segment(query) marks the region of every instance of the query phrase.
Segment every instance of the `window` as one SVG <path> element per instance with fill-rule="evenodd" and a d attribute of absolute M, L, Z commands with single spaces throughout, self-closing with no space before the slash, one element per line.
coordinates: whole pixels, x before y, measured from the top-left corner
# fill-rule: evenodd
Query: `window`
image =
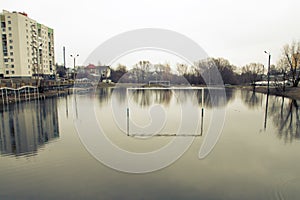
<path fill-rule="evenodd" d="M 10 66 L 7 64 L 5 64 L 5 67 L 8 68 Z"/>
<path fill-rule="evenodd" d="M 30 74 L 30 71 L 28 71 L 28 74 Z"/>
<path fill-rule="evenodd" d="M 11 24 L 11 21 L 9 19 L 8 24 Z"/>
<path fill-rule="evenodd" d="M 28 65 L 28 69 L 30 69 L 30 65 Z"/>
<path fill-rule="evenodd" d="M 11 31 L 13 29 L 10 27 L 8 27 L 8 30 Z"/>
<path fill-rule="evenodd" d="M 13 49 L 13 46 L 10 46 L 10 49 Z"/>
<path fill-rule="evenodd" d="M 14 62 L 14 59 L 13 58 L 9 59 L 12 61 L 10 62 Z"/>
<path fill-rule="evenodd" d="M 13 52 L 10 52 L 10 56 L 13 56 Z"/>
<path fill-rule="evenodd" d="M 9 15 L 8 18 L 11 18 Z"/>
<path fill-rule="evenodd" d="M 7 76 L 9 73 L 9 71 L 6 71 Z"/>
<path fill-rule="evenodd" d="M 12 74 L 15 74 L 15 71 L 12 71 Z"/>
<path fill-rule="evenodd" d="M 8 62 L 8 59 L 6 58 L 4 58 L 4 62 Z"/>
<path fill-rule="evenodd" d="M 13 43 L 13 40 L 9 40 L 9 43 Z"/>
<path fill-rule="evenodd" d="M 9 37 L 12 37 L 12 33 L 9 33 Z"/>

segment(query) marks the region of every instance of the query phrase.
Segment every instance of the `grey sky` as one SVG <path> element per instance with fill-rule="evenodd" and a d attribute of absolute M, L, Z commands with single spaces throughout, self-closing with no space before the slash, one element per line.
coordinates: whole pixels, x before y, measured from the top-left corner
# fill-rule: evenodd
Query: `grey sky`
<path fill-rule="evenodd" d="M 296 0 L 275 1 L 267 0 L 197 0 L 192 1 L 162 0 L 112 0 L 108 1 L 96 0 L 74 1 L 53 0 L 49 1 L 37 0 L 24 1 L 16 0 L 5 0 L 1 2 L 1 8 L 10 11 L 23 11 L 28 13 L 29 17 L 55 29 L 55 40 L 56 62 L 62 63 L 62 47 L 66 45 L 67 61 L 67 66 L 72 66 L 72 60 L 69 55 L 75 53 L 81 54 L 77 60 L 79 65 L 83 63 L 90 53 L 103 42 L 113 36 L 129 30 L 140 28 L 160 28 L 169 29 L 185 35 L 199 44 L 211 57 L 224 57 L 237 66 L 241 66 L 251 62 L 260 62 L 267 65 L 267 55 L 263 53 L 265 49 L 272 53 L 272 63 L 276 63 L 281 53 L 281 49 L 284 44 L 300 39 L 299 14 L 300 1 Z"/>

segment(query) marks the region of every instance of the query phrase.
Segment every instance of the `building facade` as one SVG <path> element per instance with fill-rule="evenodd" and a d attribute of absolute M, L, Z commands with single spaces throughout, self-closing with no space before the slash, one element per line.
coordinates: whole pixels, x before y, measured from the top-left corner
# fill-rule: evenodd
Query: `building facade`
<path fill-rule="evenodd" d="M 26 13 L 3 11 L 0 15 L 1 26 L 0 33 L 1 37 L 0 48 L 0 77 L 5 78 L 27 78 L 51 76 L 55 74 L 54 42 L 54 33 L 52 29 L 29 18 Z"/>
<path fill-rule="evenodd" d="M 92 64 L 89 64 L 88 66 L 84 68 L 85 73 L 90 76 L 88 78 L 103 82 L 111 82 L 110 77 L 111 79 L 111 70 L 109 66 L 96 66 Z"/>

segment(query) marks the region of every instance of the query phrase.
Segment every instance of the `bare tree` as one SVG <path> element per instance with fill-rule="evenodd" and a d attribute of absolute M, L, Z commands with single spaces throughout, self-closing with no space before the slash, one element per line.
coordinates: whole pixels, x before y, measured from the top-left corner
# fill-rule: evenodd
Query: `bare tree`
<path fill-rule="evenodd" d="M 165 80 L 170 80 L 171 78 L 171 68 L 169 63 L 164 63 L 166 64 L 162 65 L 163 69 L 162 74 L 162 79 Z"/>
<path fill-rule="evenodd" d="M 235 74 L 236 66 L 232 65 L 227 59 L 221 58 L 213 58 L 213 62 L 222 77 L 223 80 L 225 84 L 236 84 L 237 81 L 236 80 Z"/>
<path fill-rule="evenodd" d="M 242 75 L 245 76 L 247 82 L 251 82 L 254 86 L 256 84 L 254 83 L 260 79 L 261 79 L 261 75 L 263 72 L 264 66 L 262 64 L 258 63 L 251 63 L 242 67 Z"/>
<path fill-rule="evenodd" d="M 126 66 L 119 63 L 116 69 L 116 71 L 120 71 L 124 73 L 128 72 L 127 71 L 127 67 Z"/>
<path fill-rule="evenodd" d="M 148 61 L 140 61 L 135 65 L 134 69 L 137 73 L 138 82 L 142 82 L 144 83 L 149 75 L 150 69 L 151 71 L 152 64 Z"/>
<path fill-rule="evenodd" d="M 188 66 L 185 64 L 177 63 L 177 70 L 179 74 L 179 75 L 183 76 L 183 75 L 187 74 L 188 70 Z"/>
<path fill-rule="evenodd" d="M 277 66 L 278 64 L 278 68 L 282 69 L 283 71 L 288 70 L 288 75 L 290 78 L 293 87 L 297 87 L 299 83 L 300 79 L 300 42 L 296 42 L 294 41 L 290 44 L 285 44 L 282 50 L 282 58 L 278 61 Z"/>

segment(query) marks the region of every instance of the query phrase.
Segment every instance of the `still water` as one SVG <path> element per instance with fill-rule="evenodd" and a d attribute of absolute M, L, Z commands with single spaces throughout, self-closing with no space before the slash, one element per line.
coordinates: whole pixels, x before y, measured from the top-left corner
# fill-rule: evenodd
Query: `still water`
<path fill-rule="evenodd" d="M 300 136 L 299 101 L 240 90 L 226 90 L 227 101 L 221 100 L 217 108 L 212 107 L 206 90 L 205 94 L 203 119 L 201 115 L 202 101 L 201 91 L 179 91 L 175 93 L 168 90 L 155 91 L 155 90 L 132 92 L 128 102 L 126 89 L 103 88 L 96 94 L 84 94 L 22 103 L 1 108 L 0 119 L 0 199 L 192 199 L 300 199 L 300 158 Z M 111 141 L 117 146 L 128 151 L 140 153 L 153 151 L 164 146 L 177 137 L 194 139 L 192 144 L 182 156 L 172 164 L 160 170 L 143 174 L 124 173 L 110 168 L 95 159 L 85 147 L 80 138 L 92 131 L 93 126 L 85 126 L 84 132 L 77 126 L 85 119 L 96 119 L 97 124 Z M 202 160 L 198 158 L 199 150 L 210 126 L 215 126 L 216 122 L 211 121 L 213 110 L 223 108 L 227 111 L 221 136 L 210 154 Z M 179 125 L 184 108 L 199 113 L 197 120 L 191 115 L 187 126 L 182 131 Z M 87 113 L 87 105 L 93 105 L 93 112 Z M 126 108 L 130 108 L 130 121 L 126 115 Z"/>

